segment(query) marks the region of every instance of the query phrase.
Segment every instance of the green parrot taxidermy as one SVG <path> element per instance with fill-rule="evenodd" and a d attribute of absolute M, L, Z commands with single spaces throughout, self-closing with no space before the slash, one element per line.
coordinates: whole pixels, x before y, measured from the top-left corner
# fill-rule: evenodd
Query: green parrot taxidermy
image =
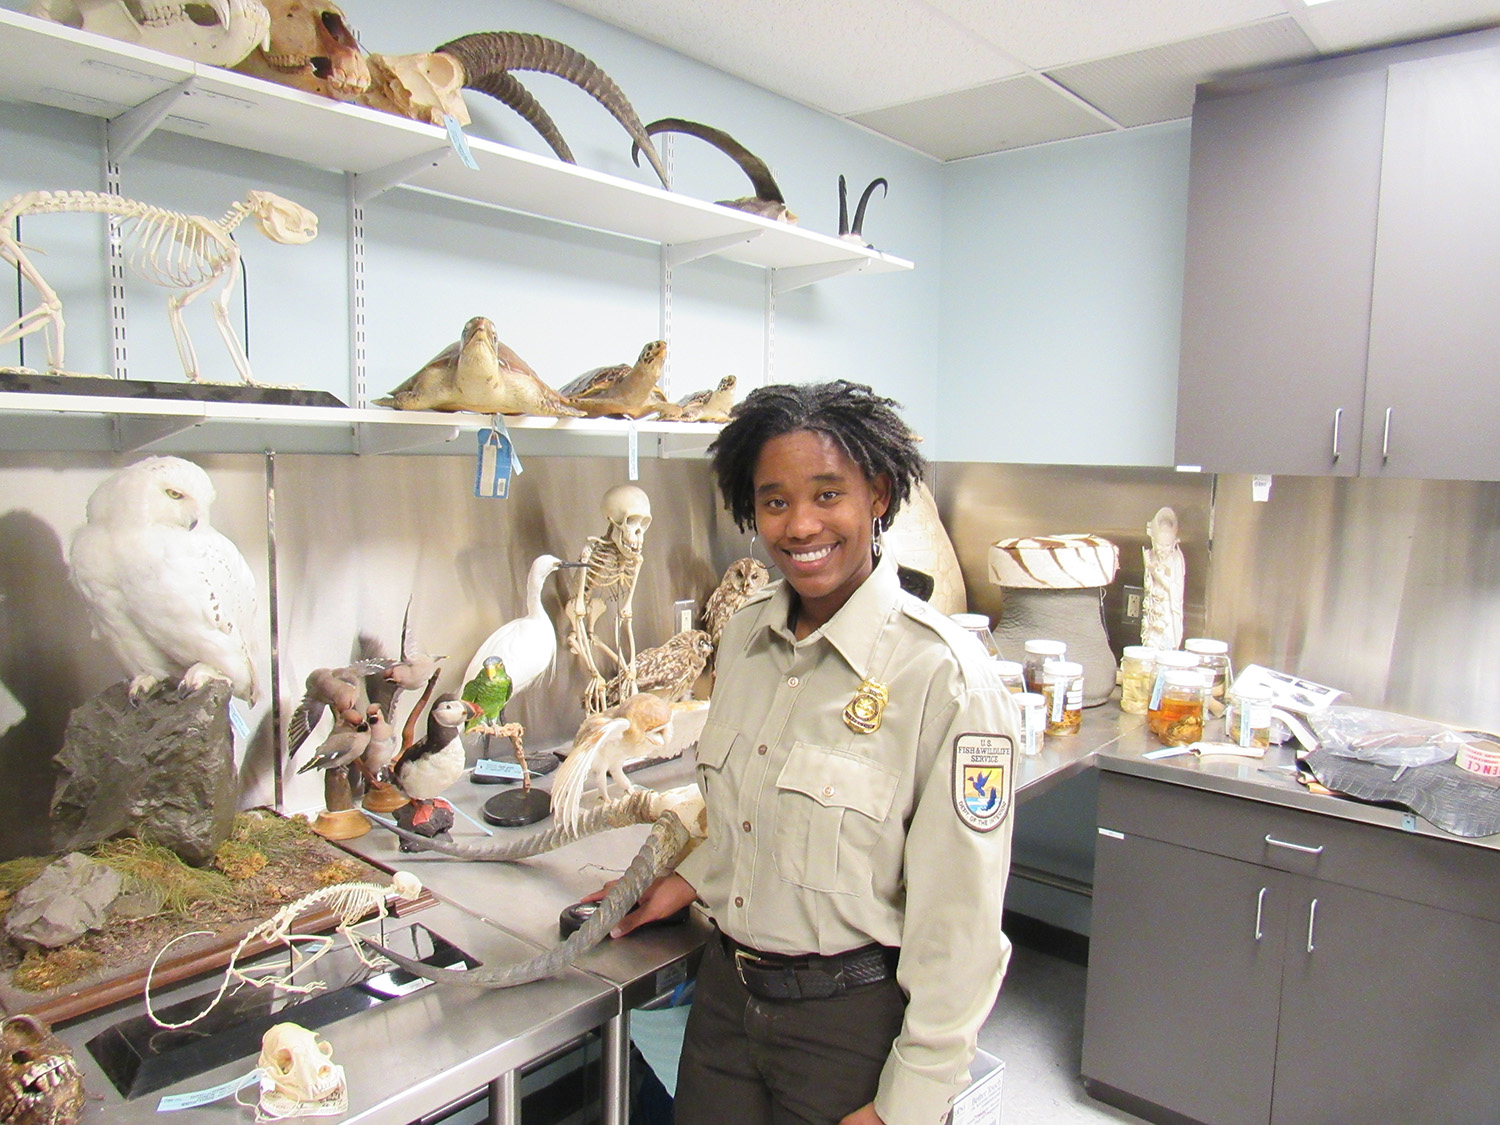
<path fill-rule="evenodd" d="M 516 759 L 521 768 L 523 789 L 529 792 L 531 784 L 523 746 L 524 729 L 520 723 L 502 723 L 501 718 L 512 693 L 512 681 L 500 656 L 485 657 L 479 670 L 462 688 L 461 699 L 476 705 L 482 710 L 465 726 L 465 732 L 478 731 L 487 737 L 508 738 L 513 745 Z"/>

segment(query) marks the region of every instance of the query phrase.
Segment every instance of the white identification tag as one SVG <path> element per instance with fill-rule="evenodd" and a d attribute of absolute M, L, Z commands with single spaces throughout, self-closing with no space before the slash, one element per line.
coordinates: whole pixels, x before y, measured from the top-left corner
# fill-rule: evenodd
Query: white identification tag
<path fill-rule="evenodd" d="M 1014 744 L 1009 736 L 997 734 L 965 733 L 955 739 L 953 759 L 953 794 L 955 807 L 961 821 L 977 832 L 990 832 L 1004 822 L 1012 802 L 1014 780 L 1013 776 Z"/>

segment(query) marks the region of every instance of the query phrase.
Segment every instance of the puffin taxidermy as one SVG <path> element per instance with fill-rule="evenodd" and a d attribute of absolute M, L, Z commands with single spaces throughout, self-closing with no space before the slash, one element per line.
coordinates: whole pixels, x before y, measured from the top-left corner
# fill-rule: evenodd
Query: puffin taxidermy
<path fill-rule="evenodd" d="M 478 315 L 467 322 L 459 340 L 445 348 L 418 371 L 385 396 L 374 400 L 374 405 L 404 410 L 469 411 L 486 414 L 557 416 L 582 416 L 584 411 L 568 404 L 564 397 L 545 384 L 525 361 L 499 340 L 495 325 L 487 318 Z"/>
<path fill-rule="evenodd" d="M 396 811 L 397 818 L 404 828 L 422 835 L 434 835 L 452 826 L 454 814 L 440 796 L 457 781 L 465 769 L 465 754 L 459 734 L 463 725 L 484 714 L 478 705 L 449 693 L 438 697 L 429 710 L 426 737 L 404 750 L 392 767 L 395 784 L 412 802 Z"/>
<path fill-rule="evenodd" d="M 663 132 L 672 132 L 695 136 L 714 146 L 734 160 L 750 180 L 755 194 L 749 197 L 716 201 L 717 205 L 739 210 L 772 220 L 795 224 L 798 217 L 788 209 L 781 191 L 766 163 L 727 133 L 713 126 L 678 118 L 664 118 L 645 126 L 647 133 L 653 135 Z M 640 146 L 632 146 L 632 158 L 637 164 Z"/>

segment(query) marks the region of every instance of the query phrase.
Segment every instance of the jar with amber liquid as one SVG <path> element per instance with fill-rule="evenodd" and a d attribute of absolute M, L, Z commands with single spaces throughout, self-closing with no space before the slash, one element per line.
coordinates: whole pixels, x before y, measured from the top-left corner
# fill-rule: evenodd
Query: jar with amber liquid
<path fill-rule="evenodd" d="M 1047 661 L 1064 660 L 1067 649 L 1066 642 L 1046 639 L 1033 639 L 1025 642 L 1024 649 L 1023 674 L 1026 692 L 1038 693 L 1042 691 L 1044 667 Z"/>
<path fill-rule="evenodd" d="M 1084 669 L 1080 663 L 1050 659 L 1043 667 L 1041 689 L 1046 705 L 1045 735 L 1067 735 L 1077 733 L 1081 726 L 1083 701 Z"/>
<path fill-rule="evenodd" d="M 1201 741 L 1204 729 L 1204 704 L 1207 691 L 1203 678 L 1196 669 L 1165 671 L 1160 688 L 1148 713 L 1148 727 L 1152 735 L 1165 745 L 1182 746 Z"/>

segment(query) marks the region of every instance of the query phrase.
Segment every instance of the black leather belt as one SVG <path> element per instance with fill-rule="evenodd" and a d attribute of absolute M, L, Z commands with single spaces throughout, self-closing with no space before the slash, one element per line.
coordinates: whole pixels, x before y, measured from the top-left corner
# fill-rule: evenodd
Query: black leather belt
<path fill-rule="evenodd" d="M 740 981 L 751 994 L 763 999 L 779 1000 L 822 999 L 840 995 L 851 989 L 882 982 L 894 976 L 900 950 L 875 944 L 832 956 L 809 955 L 789 956 L 762 952 L 737 942 L 720 931 L 719 937 Z"/>

